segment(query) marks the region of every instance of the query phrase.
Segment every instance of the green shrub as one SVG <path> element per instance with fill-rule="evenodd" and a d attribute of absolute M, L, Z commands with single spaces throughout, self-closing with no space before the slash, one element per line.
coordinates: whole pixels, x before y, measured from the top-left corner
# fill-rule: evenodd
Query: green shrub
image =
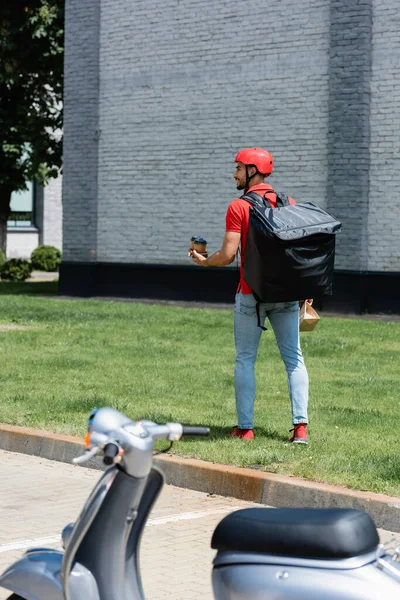
<path fill-rule="evenodd" d="M 61 260 L 61 252 L 55 247 L 47 245 L 43 245 L 36 248 L 31 255 L 32 269 L 37 270 L 51 272 L 58 271 Z"/>
<path fill-rule="evenodd" d="M 30 276 L 31 272 L 31 263 L 26 260 L 18 258 L 7 260 L 4 264 L 0 269 L 1 278 L 5 280 L 18 281 L 24 281 Z"/>
<path fill-rule="evenodd" d="M 6 261 L 6 257 L 3 251 L 0 248 L 0 271 L 3 265 L 4 265 Z"/>

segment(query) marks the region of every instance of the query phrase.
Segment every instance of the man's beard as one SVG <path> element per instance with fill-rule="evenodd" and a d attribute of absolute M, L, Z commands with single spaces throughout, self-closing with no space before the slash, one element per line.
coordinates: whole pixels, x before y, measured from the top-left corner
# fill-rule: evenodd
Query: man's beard
<path fill-rule="evenodd" d="M 245 184 L 240 182 L 238 182 L 237 185 L 237 189 L 240 190 L 241 190 L 245 189 Z"/>

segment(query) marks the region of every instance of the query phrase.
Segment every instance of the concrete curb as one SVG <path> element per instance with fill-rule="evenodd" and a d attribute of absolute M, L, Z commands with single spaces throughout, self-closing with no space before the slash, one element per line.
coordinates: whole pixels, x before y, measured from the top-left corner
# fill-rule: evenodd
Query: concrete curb
<path fill-rule="evenodd" d="M 298 478 L 255 471 L 255 470 L 211 463 L 201 460 L 180 458 L 172 455 L 160 455 L 155 458 L 155 463 L 165 474 L 167 483 L 177 486 L 213 494 L 233 497 L 251 502 L 271 505 L 277 507 L 339 507 L 356 508 L 368 511 L 378 527 L 400 533 L 400 498 L 367 492 L 361 492 L 330 484 L 311 482 Z M 0 448 L 7 451 L 23 453 L 57 461 L 71 463 L 72 459 L 82 453 L 83 440 L 72 436 L 55 434 L 44 431 L 8 425 L 0 425 Z M 90 467 L 100 469 L 102 464 L 97 460 L 84 464 Z"/>

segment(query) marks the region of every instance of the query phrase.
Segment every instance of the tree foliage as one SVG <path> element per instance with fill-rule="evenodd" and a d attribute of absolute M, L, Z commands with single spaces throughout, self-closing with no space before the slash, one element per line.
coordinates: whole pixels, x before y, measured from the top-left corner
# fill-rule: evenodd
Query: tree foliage
<path fill-rule="evenodd" d="M 57 176 L 62 160 L 62 135 L 63 52 L 64 0 L 3 0 L 0 4 L 0 221 L 8 218 L 11 192 L 26 189 L 26 183 L 36 178 L 43 185 L 49 178 Z"/>

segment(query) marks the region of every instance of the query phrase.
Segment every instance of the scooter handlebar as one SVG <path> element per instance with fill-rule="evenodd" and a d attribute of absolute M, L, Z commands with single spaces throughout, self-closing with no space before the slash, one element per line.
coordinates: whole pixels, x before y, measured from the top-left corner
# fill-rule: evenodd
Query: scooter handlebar
<path fill-rule="evenodd" d="M 182 437 L 185 436 L 208 436 L 210 432 L 210 428 L 206 427 L 196 426 L 183 426 L 182 431 Z"/>
<path fill-rule="evenodd" d="M 119 448 L 116 444 L 112 443 L 108 443 L 104 448 L 104 454 L 103 461 L 105 465 L 109 465 L 113 464 L 115 458 L 118 454 L 119 452 Z"/>

